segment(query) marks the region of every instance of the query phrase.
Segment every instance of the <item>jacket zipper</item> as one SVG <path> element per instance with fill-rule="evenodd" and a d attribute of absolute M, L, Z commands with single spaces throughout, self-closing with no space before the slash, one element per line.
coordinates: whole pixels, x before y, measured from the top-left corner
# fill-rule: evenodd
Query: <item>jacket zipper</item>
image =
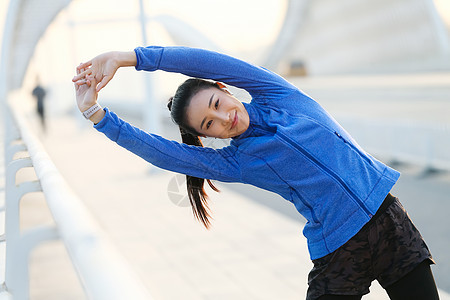
<path fill-rule="evenodd" d="M 278 131 L 279 136 L 282 138 L 292 146 L 299 151 L 311 161 L 328 174 L 332 176 L 341 186 L 359 205 L 365 212 L 369 217 L 372 217 L 372 215 L 365 206 L 359 198 L 352 192 L 341 178 L 326 166 L 319 161 L 304 149 L 289 138 L 289 137 L 282 133 Z"/>
<path fill-rule="evenodd" d="M 354 145 L 342 136 L 336 131 L 334 131 L 335 135 L 340 138 L 340 139 L 357 153 L 368 163 L 371 165 L 372 165 L 372 162 L 366 157 L 364 153 L 360 153 L 362 152 Z"/>
<path fill-rule="evenodd" d="M 298 193 L 298 191 L 289 185 L 290 190 L 294 192 L 305 207 L 309 209 L 314 222 L 315 222 L 319 224 L 321 223 L 319 221 L 315 214 L 314 210 L 313 210 L 311 205 Z M 261 126 L 254 124 L 253 126 L 257 128 L 261 131 L 265 133 L 269 133 L 273 135 L 275 135 L 277 131 L 278 130 L 271 131 L 261 127 Z"/>

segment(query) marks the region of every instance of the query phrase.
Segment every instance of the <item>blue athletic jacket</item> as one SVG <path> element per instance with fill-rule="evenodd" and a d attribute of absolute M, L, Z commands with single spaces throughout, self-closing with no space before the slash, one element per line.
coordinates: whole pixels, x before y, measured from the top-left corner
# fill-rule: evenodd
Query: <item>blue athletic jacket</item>
<path fill-rule="evenodd" d="M 151 163 L 161 168 L 193 176 L 227 182 L 240 182 L 250 184 L 277 193 L 294 204 L 296 208 L 307 220 L 303 233 L 307 239 L 311 259 L 317 259 L 335 250 L 351 238 L 369 221 L 400 176 L 398 172 L 385 165 L 364 151 L 352 138 L 319 104 L 281 77 L 268 70 L 219 53 L 198 49 L 182 47 L 152 47 L 136 47 L 137 64 L 135 69 L 150 71 L 160 70 L 182 73 L 188 76 L 215 80 L 244 89 L 253 97 L 250 103 L 244 103 L 250 117 L 250 127 L 241 135 L 232 139 L 230 146 L 218 149 L 195 147 L 167 140 L 157 135 L 147 133 L 120 119 L 117 115 L 105 108 L 106 116 L 94 127 L 113 141 Z"/>

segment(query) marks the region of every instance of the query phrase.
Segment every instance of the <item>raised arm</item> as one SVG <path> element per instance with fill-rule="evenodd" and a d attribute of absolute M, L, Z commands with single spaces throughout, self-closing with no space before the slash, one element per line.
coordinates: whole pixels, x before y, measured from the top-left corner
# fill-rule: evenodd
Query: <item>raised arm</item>
<path fill-rule="evenodd" d="M 201 178 L 218 180 L 228 182 L 240 182 L 240 171 L 237 163 L 232 156 L 231 153 L 235 147 L 231 146 L 216 150 L 211 148 L 192 146 L 168 140 L 156 134 L 150 134 L 120 119 L 117 115 L 105 108 L 105 117 L 94 127 L 99 131 L 103 133 L 114 142 L 137 155 L 156 166 L 168 170 L 184 174 Z"/>
<path fill-rule="evenodd" d="M 184 174 L 201 178 L 212 179 L 229 182 L 240 182 L 240 172 L 237 162 L 233 159 L 232 152 L 235 146 L 231 146 L 217 150 L 210 148 L 197 147 L 179 143 L 175 141 L 170 141 L 158 135 L 148 133 L 135 127 L 121 119 L 114 113 L 105 108 L 98 111 L 89 118 L 94 123 L 97 130 L 103 133 L 114 142 L 137 155 L 156 166 L 168 170 L 178 172 Z M 97 84 L 95 77 L 91 75 L 87 75 L 85 79 L 79 79 L 75 84 L 77 106 L 82 113 L 93 106 L 97 101 L 98 93 L 95 88 Z M 84 68 L 77 69 L 77 74 L 84 72 Z M 85 83 L 80 83 L 81 80 Z"/>
<path fill-rule="evenodd" d="M 282 77 L 266 69 L 227 55 L 212 51 L 197 48 L 148 46 L 150 47 L 137 47 L 134 51 L 126 52 L 113 51 L 101 54 L 89 61 L 81 64 L 78 68 L 83 71 L 76 75 L 72 80 L 78 84 L 84 84 L 87 75 L 93 75 L 98 82 L 97 91 L 101 90 L 113 77 L 120 67 L 135 66 L 136 70 L 154 71 L 159 70 L 184 74 L 188 76 L 215 80 L 247 90 L 252 96 L 261 95 L 267 98 L 278 98 L 284 94 L 288 94 L 297 88 Z"/>
<path fill-rule="evenodd" d="M 202 49 L 183 47 L 165 47 L 151 46 L 149 47 L 139 47 L 135 49 L 136 57 L 137 58 L 136 69 L 149 71 L 160 70 L 181 73 L 191 77 L 195 77 L 214 80 L 226 83 L 247 90 L 251 95 L 260 94 L 264 94 L 269 97 L 274 92 L 278 98 L 280 93 L 289 92 L 296 88 L 280 76 L 268 70 L 227 55 Z"/>

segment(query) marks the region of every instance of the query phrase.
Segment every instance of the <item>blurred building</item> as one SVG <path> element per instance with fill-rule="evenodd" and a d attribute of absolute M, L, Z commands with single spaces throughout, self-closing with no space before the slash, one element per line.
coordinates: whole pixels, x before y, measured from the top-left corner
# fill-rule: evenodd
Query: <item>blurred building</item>
<path fill-rule="evenodd" d="M 438 13 L 432 0 L 343 0 L 339 1 L 327 0 L 290 0 L 284 24 L 276 42 L 268 55 L 266 66 L 286 74 L 294 75 L 311 74 L 316 75 L 363 72 L 424 71 L 429 70 L 450 69 L 450 46 L 448 32 Z"/>

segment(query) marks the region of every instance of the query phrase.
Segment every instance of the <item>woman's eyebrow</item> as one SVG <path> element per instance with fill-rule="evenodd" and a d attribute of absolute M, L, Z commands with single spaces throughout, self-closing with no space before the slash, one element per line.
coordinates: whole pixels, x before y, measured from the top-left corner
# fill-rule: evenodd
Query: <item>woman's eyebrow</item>
<path fill-rule="evenodd" d="M 214 92 L 210 98 L 208 106 L 209 109 L 211 106 L 212 101 L 215 94 Z M 202 121 L 200 127 L 201 130 L 203 126 L 205 121 L 206 121 L 206 116 Z"/>

